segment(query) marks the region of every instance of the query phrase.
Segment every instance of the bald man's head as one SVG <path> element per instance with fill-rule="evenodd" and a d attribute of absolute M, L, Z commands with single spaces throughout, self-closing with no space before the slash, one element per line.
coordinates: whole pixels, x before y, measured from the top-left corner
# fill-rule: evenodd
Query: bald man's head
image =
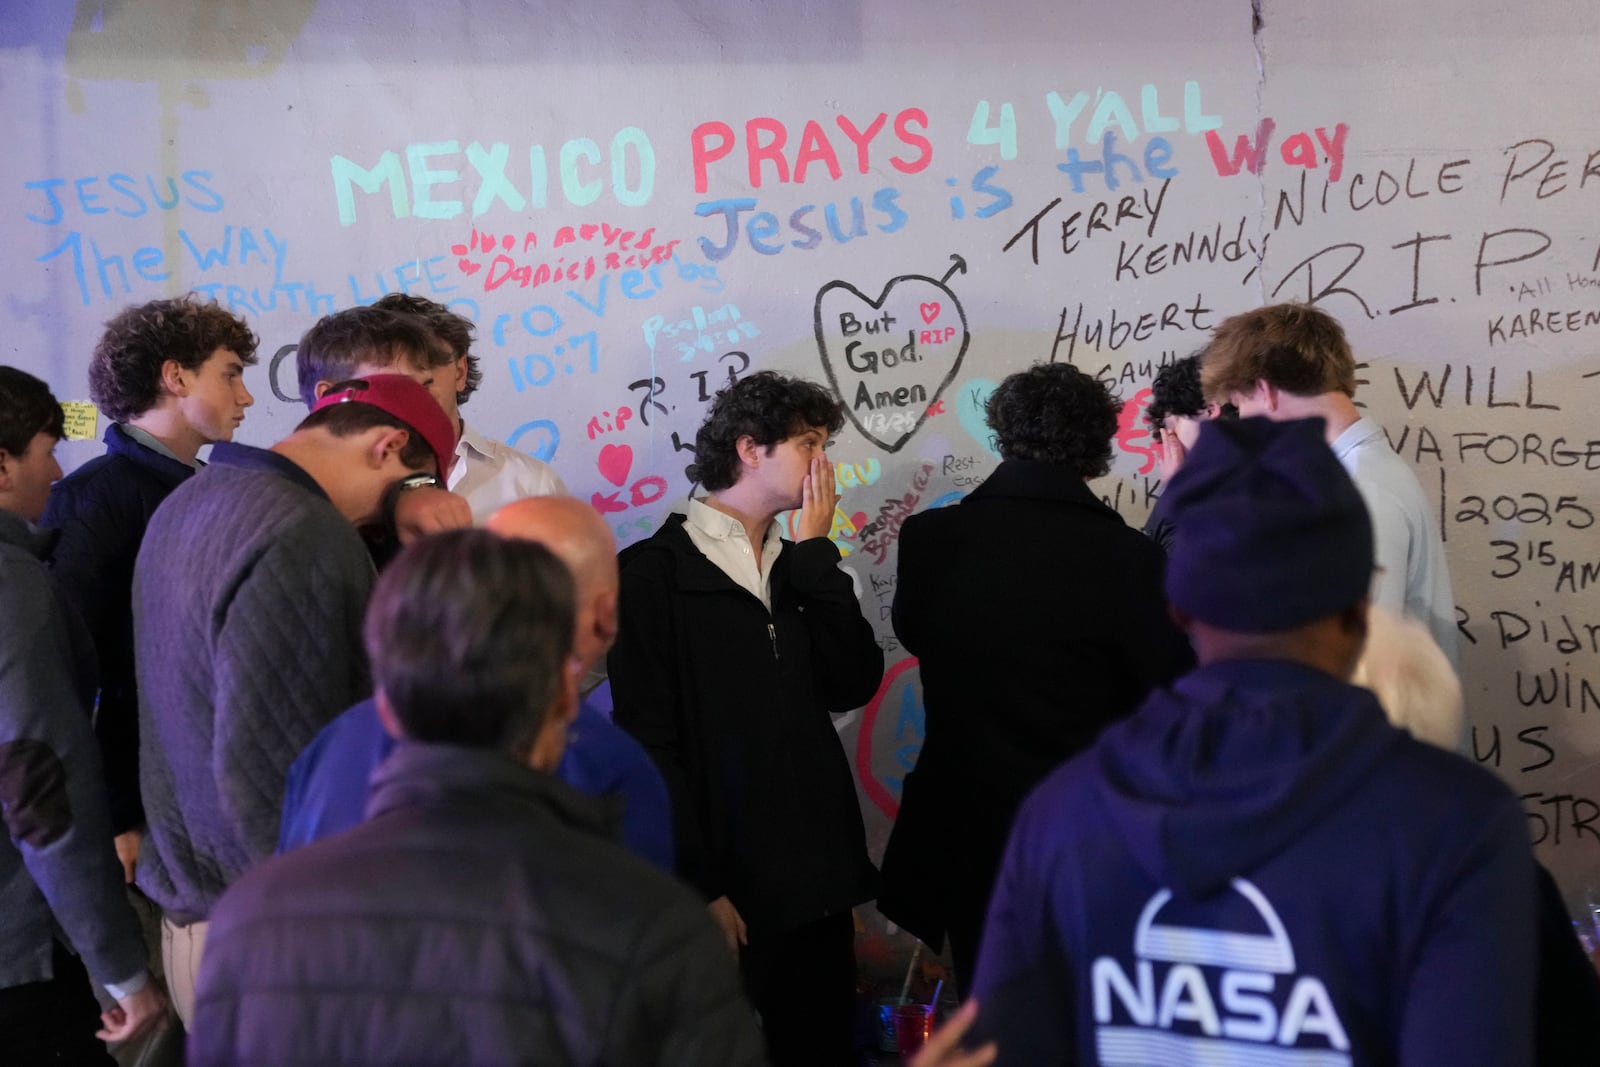
<path fill-rule="evenodd" d="M 616 544 L 609 527 L 593 507 L 568 495 L 524 498 L 501 507 L 489 520 L 486 528 L 503 537 L 533 541 L 544 545 L 571 570 L 576 585 L 578 612 L 575 650 L 588 669 L 604 656 L 616 634 L 616 609 L 618 586 Z"/>

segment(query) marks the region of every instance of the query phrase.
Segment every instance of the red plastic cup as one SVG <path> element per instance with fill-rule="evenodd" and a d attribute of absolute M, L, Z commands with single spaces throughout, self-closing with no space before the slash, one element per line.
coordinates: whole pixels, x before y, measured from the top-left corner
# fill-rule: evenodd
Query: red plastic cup
<path fill-rule="evenodd" d="M 933 1010 L 931 1005 L 913 1003 L 897 1006 L 893 1010 L 895 1043 L 899 1054 L 902 1058 L 907 1058 L 919 1052 L 928 1039 L 932 1028 Z"/>

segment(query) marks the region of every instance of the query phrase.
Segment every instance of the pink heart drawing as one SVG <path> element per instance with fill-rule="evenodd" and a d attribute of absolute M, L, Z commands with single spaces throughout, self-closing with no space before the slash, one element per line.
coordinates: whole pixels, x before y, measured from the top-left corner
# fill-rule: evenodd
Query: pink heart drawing
<path fill-rule="evenodd" d="M 482 267 L 478 263 L 462 258 L 458 263 L 458 267 L 465 273 L 469 275 L 476 273 Z"/>
<path fill-rule="evenodd" d="M 601 475 L 614 485 L 621 487 L 625 482 L 631 469 L 633 458 L 633 451 L 629 445 L 614 445 L 608 444 L 601 449 L 598 457 L 597 466 Z"/>
<path fill-rule="evenodd" d="M 939 317 L 941 310 L 941 305 L 937 302 L 921 303 L 919 306 L 920 314 L 926 324 L 931 324 L 935 319 Z"/>

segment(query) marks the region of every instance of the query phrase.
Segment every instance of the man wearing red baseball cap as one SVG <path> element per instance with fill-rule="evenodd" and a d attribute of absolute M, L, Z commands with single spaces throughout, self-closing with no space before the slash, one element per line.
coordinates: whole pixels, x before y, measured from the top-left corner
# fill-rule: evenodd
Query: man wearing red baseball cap
<path fill-rule="evenodd" d="M 149 829 L 137 874 L 138 885 L 163 911 L 163 954 L 175 1005 L 187 1025 L 192 1015 L 193 989 L 211 906 L 240 874 L 275 851 L 286 771 L 303 746 L 343 709 L 371 692 L 360 627 L 374 579 L 372 562 L 355 526 L 378 522 L 395 487 L 410 477 L 447 475 L 456 444 L 454 426 L 424 387 L 402 375 L 376 375 L 337 383 L 293 433 L 266 450 L 229 442 L 215 445 L 208 466 L 173 492 L 153 515 L 139 554 L 134 579 L 135 646 L 140 699 L 141 783 Z"/>

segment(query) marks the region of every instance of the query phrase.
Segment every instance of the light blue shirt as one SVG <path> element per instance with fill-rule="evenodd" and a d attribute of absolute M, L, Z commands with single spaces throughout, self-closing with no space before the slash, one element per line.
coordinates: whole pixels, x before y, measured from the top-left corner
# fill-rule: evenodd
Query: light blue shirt
<path fill-rule="evenodd" d="M 1454 596 L 1440 532 L 1428 499 L 1411 467 L 1390 448 L 1381 426 L 1363 417 L 1344 431 L 1332 444 L 1334 453 L 1350 475 L 1367 504 L 1374 530 L 1376 562 L 1383 570 L 1374 577 L 1372 600 L 1397 614 L 1413 617 L 1425 625 L 1459 676 L 1460 666 Z"/>

